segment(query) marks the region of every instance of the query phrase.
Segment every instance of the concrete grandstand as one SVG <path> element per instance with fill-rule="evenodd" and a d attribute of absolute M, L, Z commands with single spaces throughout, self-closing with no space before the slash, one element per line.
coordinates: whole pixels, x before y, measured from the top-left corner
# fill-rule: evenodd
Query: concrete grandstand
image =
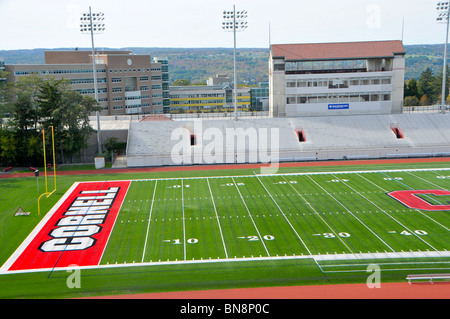
<path fill-rule="evenodd" d="M 411 114 L 399 114 L 358 116 L 286 118 L 262 118 L 234 120 L 214 120 L 186 119 L 182 121 L 148 121 L 131 117 L 105 120 L 102 129 L 106 136 L 114 136 L 115 124 L 120 126 L 120 139 L 127 139 L 126 166 L 133 167 L 203 164 L 264 163 L 274 162 L 366 159 L 450 156 L 450 117 L 436 113 L 413 113 Z"/>

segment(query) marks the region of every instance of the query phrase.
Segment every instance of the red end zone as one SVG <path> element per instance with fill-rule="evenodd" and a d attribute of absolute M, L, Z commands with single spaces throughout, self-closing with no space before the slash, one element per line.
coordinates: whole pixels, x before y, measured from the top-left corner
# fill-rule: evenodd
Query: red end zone
<path fill-rule="evenodd" d="M 446 196 L 450 196 L 450 192 L 445 190 L 404 190 L 400 191 L 394 191 L 387 194 L 400 202 L 409 208 L 422 210 L 429 211 L 446 211 L 450 210 L 450 205 L 436 205 L 432 204 L 417 196 L 423 194 L 423 195 Z"/>
<path fill-rule="evenodd" d="M 61 268 L 72 265 L 83 266 L 91 266 L 98 265 L 102 256 L 117 216 L 131 182 L 113 181 L 108 182 L 78 183 L 64 196 L 53 210 L 43 220 L 2 268 L 6 266 L 8 271 Z"/>

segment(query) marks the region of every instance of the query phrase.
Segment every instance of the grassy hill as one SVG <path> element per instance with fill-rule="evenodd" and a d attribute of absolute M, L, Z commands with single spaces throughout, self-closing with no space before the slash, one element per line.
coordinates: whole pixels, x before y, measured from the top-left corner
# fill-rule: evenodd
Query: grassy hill
<path fill-rule="evenodd" d="M 423 71 L 428 68 L 432 69 L 435 75 L 439 74 L 442 70 L 444 51 L 444 45 L 411 45 L 405 46 L 406 54 L 406 64 L 407 68 L 405 78 L 409 79 L 413 78 L 418 79 Z"/>
<path fill-rule="evenodd" d="M 153 56 L 169 57 L 170 82 L 179 79 L 187 79 L 194 83 L 203 83 L 207 81 L 209 77 L 219 73 L 227 73 L 232 75 L 233 69 L 233 50 L 226 48 L 148 48 L 130 47 L 125 49 L 130 50 L 137 54 L 149 54 Z M 407 69 L 405 79 L 416 78 L 417 80 L 425 69 L 430 68 L 437 74 L 441 71 L 443 61 L 444 45 L 405 45 Z M 268 81 L 268 64 L 269 50 L 266 48 L 243 48 L 238 50 L 237 55 L 237 70 L 240 83 L 255 84 Z M 44 51 L 47 49 L 35 49 L 33 50 L 0 50 L 0 57 L 4 58 L 6 64 L 35 64 L 44 63 Z"/>

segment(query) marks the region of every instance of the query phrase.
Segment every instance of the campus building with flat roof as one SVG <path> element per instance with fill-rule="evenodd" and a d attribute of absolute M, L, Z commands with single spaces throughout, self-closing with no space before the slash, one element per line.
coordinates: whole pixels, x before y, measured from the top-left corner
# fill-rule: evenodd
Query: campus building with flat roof
<path fill-rule="evenodd" d="M 136 55 L 129 51 L 97 51 L 95 55 L 98 92 L 98 101 L 102 109 L 101 115 L 159 114 L 163 113 L 164 104 L 162 63 L 152 61 L 150 55 Z M 52 77 L 57 80 L 64 79 L 69 81 L 72 89 L 84 95 L 95 96 L 92 52 L 75 50 L 73 51 L 45 51 L 45 64 L 37 65 L 24 64 L 6 65 L 7 76 L 7 82 L 17 82 L 22 77 L 34 74 Z"/>
<path fill-rule="evenodd" d="M 272 45 L 270 50 L 269 69 L 270 96 L 269 107 L 271 116 L 278 117 L 379 114 L 389 114 L 402 113 L 404 89 L 405 63 L 405 51 L 401 41 L 376 41 L 370 42 L 300 44 L 286 44 Z"/>
<path fill-rule="evenodd" d="M 234 111 L 234 90 L 227 84 L 221 85 L 191 86 L 170 86 L 170 107 L 171 113 L 192 113 L 215 112 L 230 112 Z M 250 109 L 251 101 L 250 88 L 237 88 L 238 111 L 247 111 Z"/>

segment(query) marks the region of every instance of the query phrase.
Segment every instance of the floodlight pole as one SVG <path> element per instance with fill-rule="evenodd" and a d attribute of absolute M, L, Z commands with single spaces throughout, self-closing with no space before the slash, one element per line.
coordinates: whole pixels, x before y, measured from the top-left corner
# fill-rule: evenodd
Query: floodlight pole
<path fill-rule="evenodd" d="M 233 23 L 234 43 L 234 94 L 235 120 L 238 121 L 238 111 L 237 92 L 237 83 L 236 64 L 236 57 L 237 53 L 236 46 L 237 48 L 236 41 L 237 43 L 236 30 L 236 14 L 235 5 L 233 5 Z"/>
<path fill-rule="evenodd" d="M 91 36 L 92 49 L 93 69 L 94 82 L 95 98 L 98 103 L 98 90 L 97 75 L 96 68 L 95 47 L 94 42 L 93 23 L 92 16 L 91 7 L 89 7 L 89 11 Z M 100 116 L 99 111 L 96 111 L 97 125 L 98 152 L 100 156 L 101 153 L 102 154 L 101 132 L 100 123 Z"/>
<path fill-rule="evenodd" d="M 238 94 L 237 89 L 238 91 L 237 80 L 237 74 L 236 70 L 237 58 L 236 59 L 237 53 L 237 38 L 236 34 L 238 30 L 242 31 L 247 28 L 247 22 L 244 22 L 244 20 L 247 16 L 247 12 L 245 11 L 236 12 L 235 4 L 233 6 L 233 12 L 224 11 L 224 18 L 225 22 L 223 22 L 223 29 L 227 31 L 232 28 L 234 36 L 234 97 L 235 119 L 237 122 L 238 118 L 238 97 L 237 99 Z M 232 18 L 231 24 L 227 19 L 231 19 Z M 237 20 L 237 15 L 239 16 Z M 229 25 L 232 24 L 232 27 Z"/>
<path fill-rule="evenodd" d="M 437 10 L 439 11 L 440 10 L 445 9 L 445 12 L 440 15 L 438 19 L 438 21 L 442 21 L 443 16 L 446 21 L 446 26 L 447 24 L 446 33 L 446 38 L 444 54 L 443 75 L 442 84 L 442 88 L 441 109 L 441 113 L 444 114 L 446 113 L 445 107 L 446 105 L 446 97 L 447 63 L 447 51 L 449 34 L 450 22 L 450 7 L 449 2 L 441 3 L 439 1 Z M 442 8 L 441 5 L 445 5 Z"/>
<path fill-rule="evenodd" d="M 450 5 L 447 7 L 449 8 L 447 14 L 447 21 L 446 38 L 444 54 L 443 78 L 442 91 L 442 103 L 441 110 L 442 114 L 445 114 L 446 110 L 445 109 L 446 96 L 446 92 L 447 64 L 447 51 L 449 34 L 450 18 Z"/>
<path fill-rule="evenodd" d="M 96 66 L 95 49 L 94 40 L 94 36 L 93 17 L 91 7 L 89 7 L 89 20 L 90 28 L 89 26 L 90 31 L 92 48 L 93 71 L 94 80 L 94 84 L 95 98 L 98 104 L 99 99 L 98 96 L 98 92 L 97 73 Z M 102 155 L 102 139 L 101 135 L 100 118 L 100 112 L 96 110 L 97 127 L 97 131 L 98 153 Z"/>

